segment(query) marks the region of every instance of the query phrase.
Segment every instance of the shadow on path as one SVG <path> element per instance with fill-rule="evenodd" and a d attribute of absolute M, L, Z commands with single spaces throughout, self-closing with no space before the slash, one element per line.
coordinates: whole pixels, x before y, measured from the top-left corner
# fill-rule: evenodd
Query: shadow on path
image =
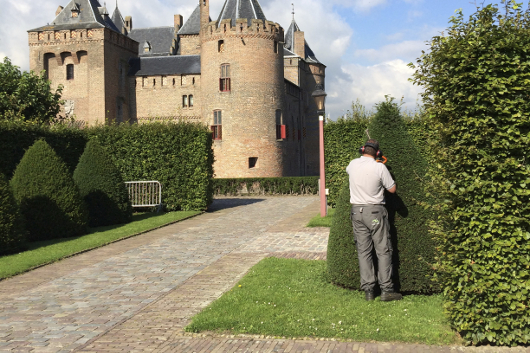
<path fill-rule="evenodd" d="M 226 209 L 242 206 L 249 205 L 260 202 L 265 201 L 265 199 L 255 198 L 223 198 L 221 199 L 214 199 L 212 203 L 208 208 L 207 212 L 213 212 Z"/>

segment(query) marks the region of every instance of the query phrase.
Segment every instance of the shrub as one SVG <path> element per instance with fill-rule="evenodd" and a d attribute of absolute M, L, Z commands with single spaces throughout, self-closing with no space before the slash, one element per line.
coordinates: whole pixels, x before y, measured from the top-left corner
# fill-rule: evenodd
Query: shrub
<path fill-rule="evenodd" d="M 428 114 L 431 118 L 433 149 L 437 167 L 432 173 L 432 189 L 444 202 L 438 203 L 436 209 L 441 218 L 432 231 L 438 242 L 440 257 L 437 265 L 442 273 L 446 311 L 453 326 L 469 344 L 528 345 L 530 341 L 529 295 L 530 291 L 530 169 L 528 165 L 530 138 L 530 101 L 527 96 L 530 86 L 530 14 L 522 9 L 521 4 L 509 1 L 502 13 L 495 4 L 486 6 L 465 21 L 461 12 L 451 19 L 452 25 L 444 35 L 432 38 L 430 51 L 418 60 L 414 80 L 425 88 L 423 99 Z"/>
<path fill-rule="evenodd" d="M 130 221 L 132 216 L 132 207 L 128 197 L 128 192 L 120 173 L 107 153 L 99 144 L 96 140 L 90 140 L 87 144 L 84 152 L 79 159 L 79 163 L 73 175 L 74 180 L 88 208 L 89 214 L 89 225 L 93 227 L 126 223 Z"/>
<path fill-rule="evenodd" d="M 289 195 L 312 195 L 318 193 L 318 177 L 281 177 L 279 178 L 219 178 L 213 179 L 213 187 L 215 195 L 240 195 L 246 188 L 246 192 L 250 194 Z"/>
<path fill-rule="evenodd" d="M 12 191 L 7 181 L 4 176 L 0 174 L 0 255 L 11 253 L 20 249 L 23 245 L 25 241 L 25 233 L 21 216 L 19 210 L 19 208 L 13 196 Z"/>
<path fill-rule="evenodd" d="M 386 204 L 389 215 L 393 248 L 394 282 L 398 291 L 420 293 L 431 293 L 439 291 L 439 286 L 434 282 L 432 265 L 434 261 L 435 247 L 428 230 L 428 224 L 432 217 L 432 211 L 425 210 L 422 206 L 427 201 L 420 176 L 425 175 L 427 164 L 416 148 L 401 117 L 398 105 L 390 100 L 379 104 L 375 115 L 371 122 L 369 132 L 371 137 L 379 140 L 381 149 L 389 159 L 388 166 L 398 186 L 398 193 L 394 195 L 386 193 Z M 350 217 L 351 208 L 347 173 L 342 171 L 342 188 L 336 203 L 336 211 L 332 221 L 328 245 L 328 272 L 332 282 L 350 288 L 359 289 L 360 284 L 357 254 Z"/>
<path fill-rule="evenodd" d="M 346 178 L 343 183 L 338 197 L 336 201 L 335 214 L 333 215 L 328 242 L 327 255 L 327 263 L 328 275 L 331 282 L 349 288 L 360 290 L 360 278 L 358 256 L 353 234 L 353 229 L 350 217 L 351 211 L 349 183 Z"/>
<path fill-rule="evenodd" d="M 76 236 L 84 234 L 87 230 L 88 212 L 70 173 L 65 165 L 50 146 L 44 140 L 39 140 L 27 150 L 16 169 L 11 182 L 15 199 L 19 204 L 31 241 Z"/>
<path fill-rule="evenodd" d="M 158 180 L 162 185 L 162 201 L 168 210 L 205 210 L 212 201 L 213 197 L 212 181 L 213 173 L 213 154 L 211 133 L 204 124 L 178 123 L 152 123 L 141 125 L 132 125 L 102 126 L 88 129 L 88 135 L 92 138 L 97 138 L 100 143 L 107 151 L 120 171 L 124 181 L 143 181 Z"/>
<path fill-rule="evenodd" d="M 394 272 L 394 281 L 400 290 L 408 292 L 430 293 L 439 291 L 439 285 L 433 281 L 433 264 L 435 260 L 435 245 L 429 232 L 429 222 L 434 219 L 432 208 L 426 208 L 430 201 L 427 197 L 423 178 L 427 173 L 428 165 L 422 154 L 407 131 L 407 127 L 402 118 L 399 105 L 387 96 L 387 100 L 377 105 L 377 112 L 371 122 L 369 130 L 370 136 L 379 141 L 380 146 L 388 160 L 387 166 L 397 184 L 397 194 L 385 193 L 386 207 L 388 211 L 394 250 L 393 256 Z"/>

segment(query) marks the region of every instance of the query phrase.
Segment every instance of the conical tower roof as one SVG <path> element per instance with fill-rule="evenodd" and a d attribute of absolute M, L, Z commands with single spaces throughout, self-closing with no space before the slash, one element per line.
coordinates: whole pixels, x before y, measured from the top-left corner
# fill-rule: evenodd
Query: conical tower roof
<path fill-rule="evenodd" d="M 294 36 L 295 38 L 295 32 L 301 31 L 295 20 L 294 21 L 294 17 L 288 29 L 285 33 L 285 42 L 284 47 L 289 51 L 285 54 L 295 55 L 296 52 Z M 306 41 L 304 41 L 305 51 L 305 55 L 304 59 L 309 62 L 321 63 L 316 57 L 314 53 Z"/>
<path fill-rule="evenodd" d="M 258 0 L 226 0 L 218 19 L 218 23 L 220 26 L 221 21 L 227 19 L 232 19 L 232 25 L 235 26 L 236 24 L 236 19 L 243 18 L 247 18 L 249 27 L 252 23 L 252 19 L 259 19 L 265 21 L 266 19 L 260 4 Z"/>
<path fill-rule="evenodd" d="M 111 19 L 114 24 L 118 30 L 122 33 L 124 33 L 125 26 L 125 22 L 123 17 L 118 7 L 118 3 L 116 1 L 116 7 L 112 15 Z"/>
<path fill-rule="evenodd" d="M 102 7 L 98 0 L 72 0 L 56 17 L 51 24 L 31 30 L 29 31 L 50 30 L 79 29 L 100 28 L 108 28 L 118 32 L 120 32 L 112 21 L 109 16 L 105 16 L 106 8 Z M 76 16 L 72 15 L 72 12 L 76 12 Z"/>

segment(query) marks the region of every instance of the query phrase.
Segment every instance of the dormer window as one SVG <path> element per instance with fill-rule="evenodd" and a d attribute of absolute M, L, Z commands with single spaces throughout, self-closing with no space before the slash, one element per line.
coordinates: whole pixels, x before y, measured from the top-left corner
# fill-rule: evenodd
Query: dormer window
<path fill-rule="evenodd" d="M 144 49 L 144 53 L 149 53 L 151 51 L 151 47 L 150 43 L 146 41 L 144 44 L 143 49 Z"/>
<path fill-rule="evenodd" d="M 71 10 L 72 16 L 72 18 L 77 18 L 79 16 L 80 10 L 77 4 L 75 2 Z"/>

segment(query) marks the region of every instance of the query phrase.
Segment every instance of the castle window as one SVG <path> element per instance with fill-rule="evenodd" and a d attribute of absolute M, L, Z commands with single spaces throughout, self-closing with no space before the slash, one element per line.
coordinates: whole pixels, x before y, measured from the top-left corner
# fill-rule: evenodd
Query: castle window
<path fill-rule="evenodd" d="M 190 108 L 193 107 L 193 95 L 189 95 L 188 102 L 189 100 L 189 106 Z"/>
<path fill-rule="evenodd" d="M 218 51 L 219 53 L 223 53 L 224 51 L 224 40 L 219 40 L 218 43 Z"/>
<path fill-rule="evenodd" d="M 212 113 L 214 113 L 214 123 L 211 127 L 212 134 L 212 138 L 215 140 L 222 140 L 222 114 L 221 110 L 216 110 Z"/>
<path fill-rule="evenodd" d="M 276 53 L 277 55 L 278 51 L 278 42 L 276 41 L 274 41 L 274 53 Z"/>
<path fill-rule="evenodd" d="M 189 107 L 188 106 L 188 97 L 187 95 L 183 95 L 182 98 L 182 104 L 183 108 Z"/>
<path fill-rule="evenodd" d="M 276 139 L 280 140 L 288 138 L 287 137 L 287 126 L 283 124 L 283 118 L 282 111 L 280 110 L 276 110 Z"/>
<path fill-rule="evenodd" d="M 176 81 L 174 77 L 172 81 L 173 86 L 175 86 Z"/>
<path fill-rule="evenodd" d="M 249 169 L 255 168 L 257 167 L 258 157 L 249 157 Z"/>
<path fill-rule="evenodd" d="M 72 64 L 68 64 L 66 67 L 66 76 L 67 80 L 73 80 L 74 78 L 74 65 Z"/>
<path fill-rule="evenodd" d="M 227 92 L 231 91 L 230 72 L 230 65 L 228 64 L 223 64 L 221 65 L 220 84 L 220 91 L 223 92 Z"/>

